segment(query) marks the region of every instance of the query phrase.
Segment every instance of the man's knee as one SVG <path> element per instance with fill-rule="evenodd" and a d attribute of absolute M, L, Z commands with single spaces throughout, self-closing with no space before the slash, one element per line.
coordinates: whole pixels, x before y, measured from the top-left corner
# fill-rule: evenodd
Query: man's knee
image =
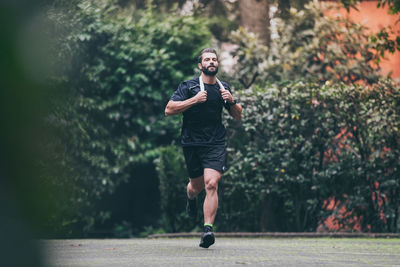
<path fill-rule="evenodd" d="M 207 181 L 205 187 L 206 187 L 206 191 L 216 191 L 218 188 L 218 181 L 215 179 Z"/>

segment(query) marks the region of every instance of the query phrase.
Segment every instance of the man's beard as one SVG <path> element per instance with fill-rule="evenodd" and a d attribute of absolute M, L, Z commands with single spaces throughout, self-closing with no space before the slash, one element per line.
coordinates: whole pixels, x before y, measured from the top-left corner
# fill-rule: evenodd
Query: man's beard
<path fill-rule="evenodd" d="M 205 75 L 210 76 L 215 76 L 218 72 L 218 67 L 216 66 L 210 66 L 207 68 L 203 66 L 202 67 L 202 71 Z M 211 70 L 207 69 L 211 67 L 213 67 L 216 69 L 213 71 L 209 71 Z"/>

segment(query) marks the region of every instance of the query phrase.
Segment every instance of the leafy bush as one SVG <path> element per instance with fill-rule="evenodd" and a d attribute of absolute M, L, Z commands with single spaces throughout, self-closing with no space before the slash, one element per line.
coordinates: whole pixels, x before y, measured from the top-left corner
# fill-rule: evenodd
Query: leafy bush
<path fill-rule="evenodd" d="M 398 208 L 400 203 L 399 192 L 400 178 L 399 171 L 400 113 L 400 87 L 392 82 L 388 81 L 376 84 L 372 88 L 366 87 L 351 86 L 342 93 L 342 101 L 338 101 L 337 112 L 341 114 L 342 129 L 346 129 L 346 137 L 343 141 L 343 147 L 337 155 L 337 159 L 341 164 L 329 169 L 332 178 L 339 185 L 334 197 L 346 205 L 347 210 L 352 211 L 352 215 L 357 216 L 361 221 L 361 227 L 362 231 L 383 232 L 397 232 L 399 227 L 399 212 Z"/>
<path fill-rule="evenodd" d="M 315 231 L 317 227 L 330 213 L 326 213 L 326 200 L 333 196 L 343 206 L 362 222 L 362 230 L 378 232 L 389 231 L 396 232 L 398 228 L 399 186 L 399 116 L 400 87 L 390 82 L 382 82 L 371 87 L 341 84 L 321 86 L 317 83 L 308 83 L 298 82 L 282 84 L 271 84 L 265 88 L 256 86 L 241 92 L 240 99 L 244 106 L 243 125 L 234 129 L 233 133 L 238 140 L 230 144 L 230 170 L 222 181 L 224 189 L 223 216 L 230 223 L 222 227 L 226 230 L 258 231 L 262 230 L 287 231 Z M 354 222 L 345 217 L 341 224 L 351 226 Z"/>
<path fill-rule="evenodd" d="M 121 11 L 117 8 L 116 1 L 104 0 L 100 1 L 83 1 L 70 14 L 58 9 L 50 9 L 48 13 L 56 38 L 55 66 L 59 66 L 57 75 L 53 76 L 52 84 L 62 90 L 62 98 L 54 102 L 54 112 L 49 115 L 49 123 L 57 134 L 49 146 L 55 158 L 59 160 L 60 173 L 47 173 L 49 181 L 68 189 L 68 203 L 59 203 L 61 211 L 72 207 L 70 212 L 61 212 L 60 218 L 56 218 L 52 225 L 61 225 L 59 231 L 68 231 L 72 235 L 88 232 L 96 222 L 109 216 L 105 210 L 101 212 L 93 210 L 94 201 L 106 193 L 112 193 L 117 185 L 130 179 L 137 179 L 140 187 L 140 180 L 135 171 L 136 165 L 152 161 L 158 154 L 158 147 L 168 144 L 177 137 L 179 124 L 178 117 L 164 117 L 164 109 L 166 101 L 181 81 L 193 74 L 193 60 L 200 49 L 208 42 L 210 35 L 205 24 L 199 19 L 192 17 L 180 17 L 173 14 L 163 17 L 158 17 L 149 10 L 145 11 L 139 19 L 126 15 L 121 16 Z M 57 201 L 56 194 L 53 201 Z"/>
<path fill-rule="evenodd" d="M 265 89 L 257 87 L 243 91 L 239 96 L 245 107 L 243 117 L 243 128 L 238 128 L 240 139 L 232 149 L 231 167 L 228 176 L 223 180 L 225 199 L 231 199 L 232 203 L 229 209 L 237 211 L 231 215 L 230 221 L 239 222 L 231 224 L 243 228 L 252 227 L 248 230 L 265 230 L 298 231 L 311 230 L 318 222 L 318 213 L 321 209 L 319 200 L 325 197 L 324 192 L 319 191 L 316 174 L 322 167 L 321 156 L 336 134 L 336 127 L 332 112 L 326 112 L 319 107 L 314 107 L 313 102 L 317 96 L 319 89 L 318 84 L 305 84 L 300 82 L 278 85 L 273 83 Z M 248 224 L 241 225 L 241 216 L 249 218 Z"/>

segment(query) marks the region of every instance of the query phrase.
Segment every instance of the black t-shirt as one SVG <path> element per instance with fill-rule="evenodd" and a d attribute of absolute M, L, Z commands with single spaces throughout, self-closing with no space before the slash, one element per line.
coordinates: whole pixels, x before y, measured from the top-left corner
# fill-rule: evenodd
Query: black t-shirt
<path fill-rule="evenodd" d="M 184 146 L 202 146 L 225 145 L 225 140 L 226 130 L 221 119 L 223 106 L 229 110 L 230 106 L 223 101 L 218 83 L 213 85 L 204 83 L 204 87 L 207 92 L 207 102 L 196 104 L 183 112 L 183 121 L 181 135 L 181 144 Z M 199 78 L 197 77 L 181 83 L 170 99 L 174 101 L 184 101 L 196 95 L 200 90 Z M 231 92 L 228 84 L 224 82 L 221 82 L 225 88 Z"/>

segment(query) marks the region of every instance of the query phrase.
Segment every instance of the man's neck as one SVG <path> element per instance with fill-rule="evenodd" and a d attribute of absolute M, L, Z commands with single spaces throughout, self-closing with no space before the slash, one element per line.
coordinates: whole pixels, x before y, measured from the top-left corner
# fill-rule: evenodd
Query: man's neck
<path fill-rule="evenodd" d="M 203 82 L 207 84 L 215 84 L 216 82 L 216 76 L 214 75 L 215 76 L 210 76 L 206 75 L 202 72 L 201 74 Z"/>

